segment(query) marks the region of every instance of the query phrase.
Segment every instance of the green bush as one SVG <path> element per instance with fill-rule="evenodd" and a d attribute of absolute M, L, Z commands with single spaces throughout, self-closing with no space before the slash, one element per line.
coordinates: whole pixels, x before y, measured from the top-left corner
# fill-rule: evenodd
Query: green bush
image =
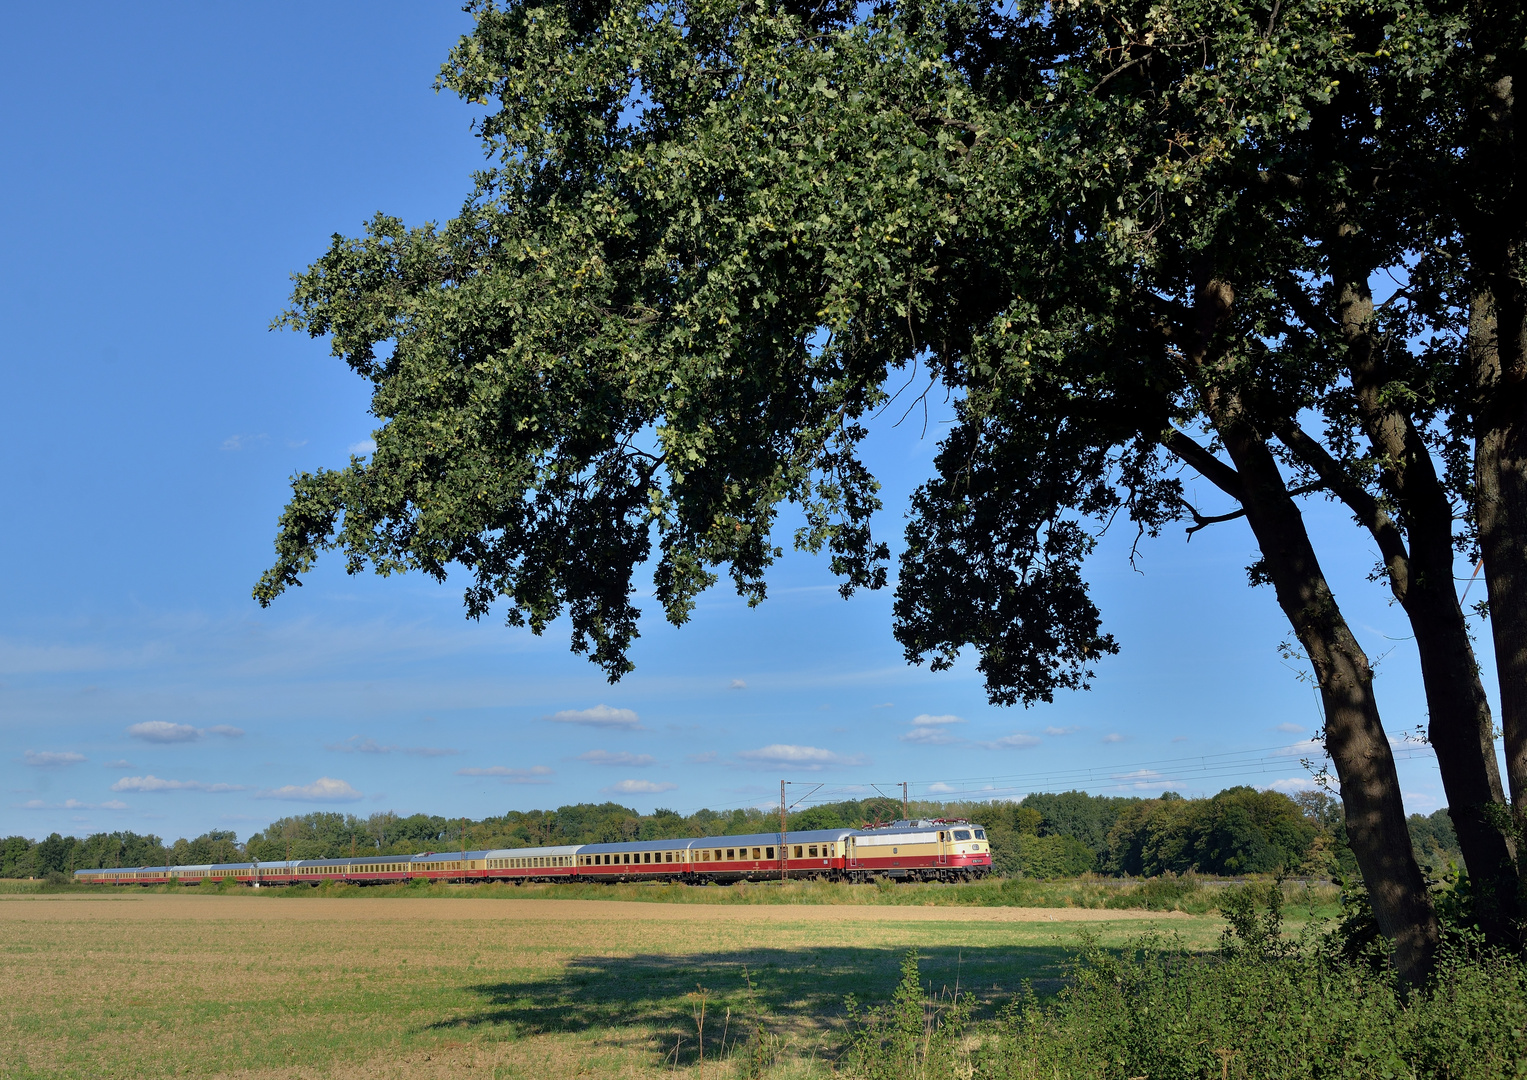
<path fill-rule="evenodd" d="M 1404 999 L 1390 979 L 1356 966 L 1337 969 L 1306 953 L 1264 955 L 1250 949 L 1218 957 L 1194 956 L 1171 942 L 1150 939 L 1123 957 L 1090 947 L 1079 959 L 1072 983 L 1049 1008 L 1030 1001 L 1012 1009 L 994 1026 L 974 1063 L 974 1076 L 996 1080 L 1059 1076 L 1068 1078 L 1229 1076 L 1276 1080 L 1400 1077 L 1481 1080 L 1527 1075 L 1527 979 L 1520 963 L 1500 957 L 1473 959 L 1455 951 L 1446 955 L 1431 988 Z"/>
<path fill-rule="evenodd" d="M 907 957 L 900 985 L 888 1007 L 864 1012 L 849 1002 L 855 1029 L 845 1061 L 849 1074 L 871 1080 L 937 1080 L 955 1076 L 979 1080 L 1123 1080 L 1127 1078 L 1243 1078 L 1259 1080 L 1367 1080 L 1386 1076 L 1414 1080 L 1496 1080 L 1527 1076 L 1527 968 L 1519 958 L 1469 951 L 1467 938 L 1452 935 L 1428 987 L 1405 995 L 1387 970 L 1373 968 L 1367 955 L 1347 961 L 1343 939 L 1351 921 L 1323 935 L 1312 924 L 1296 939 L 1282 933 L 1282 889 L 1276 882 L 1225 890 L 1218 899 L 1228 923 L 1217 954 L 1191 953 L 1178 939 L 1149 935 L 1121 953 L 1103 949 L 1085 937 L 1065 989 L 1053 1001 L 1041 1002 L 1030 992 L 990 1022 L 972 1026 L 961 1002 L 930 1000 L 918 981 L 915 955 Z"/>

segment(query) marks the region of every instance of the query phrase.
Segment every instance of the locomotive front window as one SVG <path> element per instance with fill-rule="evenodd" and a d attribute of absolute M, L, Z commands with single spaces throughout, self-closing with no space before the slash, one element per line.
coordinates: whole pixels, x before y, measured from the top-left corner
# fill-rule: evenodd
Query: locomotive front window
<path fill-rule="evenodd" d="M 986 840 L 986 835 L 982 829 L 975 829 L 975 838 L 978 840 Z"/>
<path fill-rule="evenodd" d="M 955 841 L 968 841 L 972 839 L 971 830 L 955 830 L 953 834 Z"/>

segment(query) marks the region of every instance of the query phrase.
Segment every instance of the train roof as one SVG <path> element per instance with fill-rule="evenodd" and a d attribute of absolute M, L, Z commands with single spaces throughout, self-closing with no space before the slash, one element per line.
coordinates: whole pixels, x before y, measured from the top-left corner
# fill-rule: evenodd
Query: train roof
<path fill-rule="evenodd" d="M 485 849 L 480 850 L 427 852 L 412 856 L 413 862 L 438 862 L 456 860 L 480 860 L 488 857 L 489 851 Z"/>
<path fill-rule="evenodd" d="M 775 844 L 780 844 L 780 832 L 706 837 L 693 840 L 693 846 L 703 849 L 729 846 Z M 853 832 L 849 827 L 834 829 L 824 829 L 789 831 L 786 834 L 788 844 L 805 843 L 834 842 Z"/>
<path fill-rule="evenodd" d="M 693 838 L 673 838 L 671 839 L 644 841 L 625 841 L 609 843 L 601 843 L 582 845 L 571 850 L 580 853 L 602 853 L 607 852 L 684 850 L 700 842 Z"/>
<path fill-rule="evenodd" d="M 869 836 L 908 833 L 917 833 L 957 827 L 976 827 L 975 823 L 962 819 L 922 819 L 918 820 L 901 820 L 882 825 L 853 830 L 856 835 Z"/>
<path fill-rule="evenodd" d="M 412 854 L 375 854 L 366 856 L 357 856 L 342 860 L 354 864 L 382 862 L 411 862 L 417 857 Z"/>
<path fill-rule="evenodd" d="M 577 854 L 582 848 L 578 845 L 560 845 L 512 849 L 494 849 L 485 853 L 486 857 L 495 859 L 504 858 L 515 858 L 572 855 Z"/>

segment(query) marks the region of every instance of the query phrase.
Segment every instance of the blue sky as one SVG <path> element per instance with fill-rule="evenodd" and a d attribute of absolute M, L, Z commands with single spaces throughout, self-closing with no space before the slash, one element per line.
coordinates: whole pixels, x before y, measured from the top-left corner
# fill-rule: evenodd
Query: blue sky
<path fill-rule="evenodd" d="M 294 470 L 340 464 L 371 435 L 365 387 L 314 340 L 266 329 L 287 298 L 288 276 L 379 209 L 414 223 L 451 217 L 480 161 L 464 105 L 431 89 L 434 74 L 468 17 L 446 4 L 38 5 L 11 10 L 0 46 L 2 193 L 0 479 L 7 520 L 0 546 L 0 835 L 132 829 L 172 838 L 222 827 L 246 835 L 279 815 L 316 809 L 474 815 L 610 798 L 644 810 L 768 803 L 783 778 L 840 798 L 910 781 L 914 796 L 1059 790 L 1210 793 L 1235 781 L 1292 788 L 1308 782 L 1296 744 L 1319 726 L 1316 697 L 1276 648 L 1290 634 L 1268 590 L 1245 585 L 1254 545 L 1242 521 L 1146 543 L 1138 572 L 1129 566 L 1127 529 L 1107 538 L 1091 563 L 1095 595 L 1124 651 L 1100 665 L 1096 689 L 1029 710 L 990 707 L 970 664 L 939 675 L 906 664 L 890 634 L 889 593 L 839 600 L 824 560 L 791 554 L 774 571 L 768 603 L 753 611 L 723 588 L 706 595 L 686 629 L 644 618 L 634 674 L 615 687 L 569 649 L 562 624 L 544 636 L 463 618 L 459 589 L 419 578 L 348 577 L 333 559 L 266 611 L 251 601 Z M 1384 588 L 1365 580 L 1375 553 L 1340 511 L 1310 503 L 1316 537 L 1349 619 L 1379 665 L 1385 725 L 1396 738 L 1426 720 L 1412 642 Z M 877 421 L 867 450 L 887 495 L 879 529 L 897 542 L 907 495 L 928 472 L 942 417 L 935 409 L 925 436 L 921 415 Z M 1409 809 L 1428 813 L 1444 803 L 1430 752 L 1410 747 L 1400 765 Z M 1222 505 L 1200 481 L 1205 506 Z"/>

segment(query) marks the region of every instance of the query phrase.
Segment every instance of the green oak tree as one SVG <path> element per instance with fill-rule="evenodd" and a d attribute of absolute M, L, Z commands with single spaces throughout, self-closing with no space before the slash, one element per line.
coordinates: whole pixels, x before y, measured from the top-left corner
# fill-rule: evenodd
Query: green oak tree
<path fill-rule="evenodd" d="M 973 647 L 993 702 L 1028 704 L 1088 683 L 1098 659 L 1115 651 L 1082 573 L 1100 526 L 1123 516 L 1145 535 L 1244 518 L 1261 550 L 1250 581 L 1271 586 L 1318 684 L 1351 847 L 1402 973 L 1424 977 L 1438 930 L 1413 853 L 1368 659 L 1345 621 L 1304 523 L 1300 498 L 1338 498 L 1378 547 L 1382 577 L 1414 626 L 1437 755 L 1487 933 L 1508 940 L 1519 901 L 1516 847 L 1494 754 L 1493 723 L 1451 568 L 1458 549 L 1482 552 L 1501 681 L 1512 804 L 1527 806 L 1527 602 L 1527 582 L 1521 159 L 1512 85 L 1523 58 L 1522 12 L 1506 2 L 1133 0 L 903 3 L 576 0 L 486 3 L 442 69 L 440 85 L 485 108 L 479 130 L 488 159 L 459 215 L 439 227 L 378 216 L 299 275 L 285 324 L 320 337 L 373 387 L 377 450 L 343 469 L 299 474 L 257 599 L 268 604 L 328 549 L 343 550 L 350 571 L 465 570 L 470 616 L 505 605 L 509 622 L 541 631 L 566 612 L 574 645 L 618 680 L 637 630 L 632 573 L 650 563 L 666 618 L 680 624 L 723 569 L 749 602 L 762 602 L 780 506 L 805 513 L 795 544 L 828 554 L 845 592 L 887 584 L 889 551 L 869 530 L 878 487 L 856 453 L 868 417 L 902 386 L 950 391 L 958 414 L 929 481 L 915 494 L 897 586 L 894 631 L 910 657 L 942 668 Z M 1235 503 L 1220 513 L 1187 502 L 1184 467 Z"/>

